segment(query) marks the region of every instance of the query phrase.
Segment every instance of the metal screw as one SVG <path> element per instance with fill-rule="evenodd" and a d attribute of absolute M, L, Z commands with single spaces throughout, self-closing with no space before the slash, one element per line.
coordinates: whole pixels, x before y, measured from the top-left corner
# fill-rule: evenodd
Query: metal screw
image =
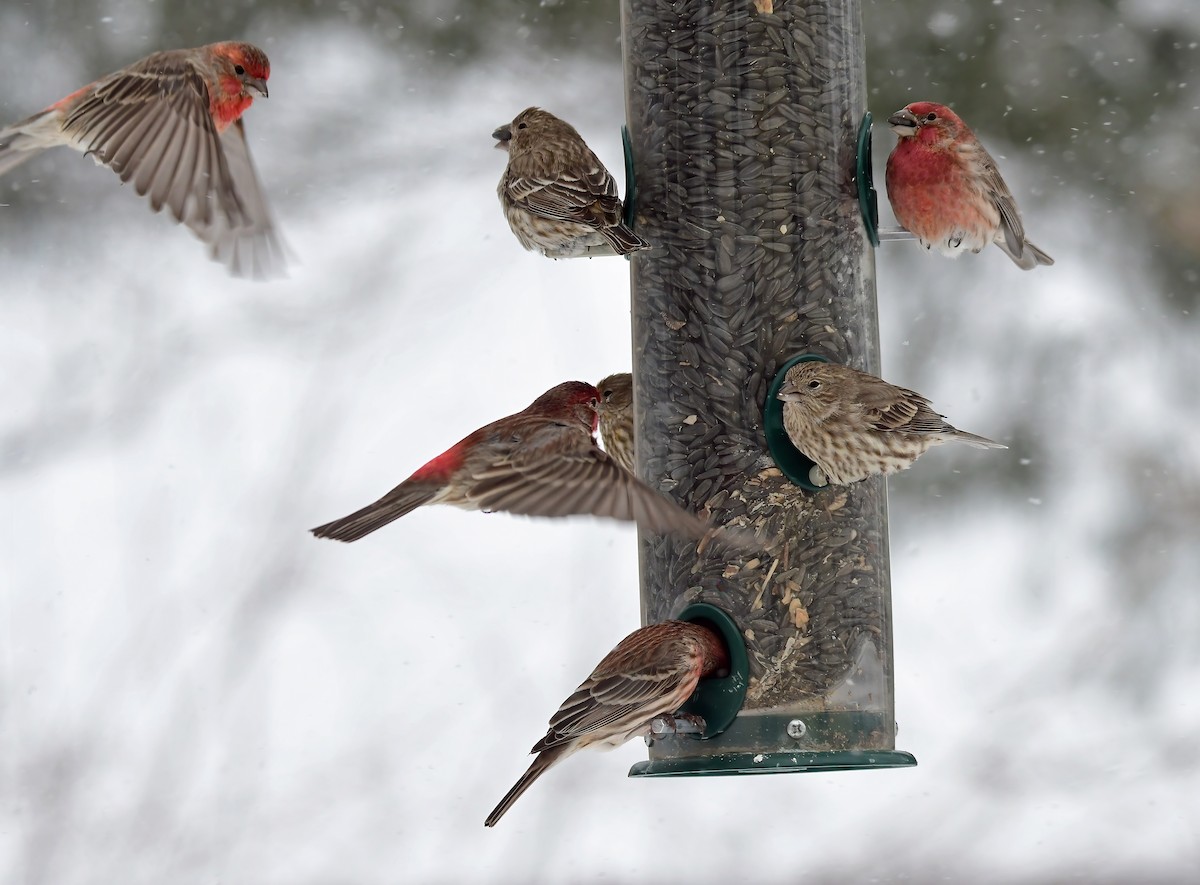
<path fill-rule="evenodd" d="M 803 721 L 798 719 L 792 719 L 787 726 L 787 732 L 790 737 L 797 740 L 805 736 L 807 732 L 807 727 Z"/>

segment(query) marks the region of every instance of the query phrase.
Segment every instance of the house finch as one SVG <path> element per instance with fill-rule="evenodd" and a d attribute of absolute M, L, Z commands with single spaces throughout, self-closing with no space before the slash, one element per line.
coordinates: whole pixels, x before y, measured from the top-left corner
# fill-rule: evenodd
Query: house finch
<path fill-rule="evenodd" d="M 1007 448 L 983 437 L 957 430 L 932 409 L 928 400 L 913 391 L 890 384 L 877 377 L 846 366 L 814 361 L 798 362 L 788 372 L 777 396 L 783 401 L 783 423 L 788 436 L 795 447 L 815 462 L 823 476 L 816 482 L 844 485 L 878 474 L 889 474 L 910 467 L 928 448 L 954 439 L 981 448 Z"/>
<path fill-rule="evenodd" d="M 522 112 L 510 124 L 499 127 L 493 133 L 498 148 L 508 151 L 509 161 L 498 187 L 498 196 L 512 230 L 526 250 L 536 250 L 551 258 L 567 258 L 587 255 L 628 254 L 651 246 L 622 223 L 622 206 L 614 179 L 572 126 L 540 108 L 532 107 Z"/>
<path fill-rule="evenodd" d="M 530 751 L 538 756 L 485 820 L 485 826 L 493 827 L 519 797 L 550 767 L 578 750 L 595 745 L 607 750 L 638 736 L 648 735 L 656 719 L 674 714 L 691 696 L 701 678 L 726 676 L 729 668 L 729 653 L 718 635 L 708 628 L 689 622 L 671 620 L 640 628 L 621 641 L 552 716 L 547 733 Z"/>
<path fill-rule="evenodd" d="M 900 137 L 886 165 L 886 188 L 896 218 L 928 251 L 936 248 L 944 255 L 955 257 L 963 250 L 977 252 L 994 241 L 1021 269 L 1054 264 L 1053 259 L 1026 239 L 1022 221 L 1012 194 L 999 173 L 995 162 L 962 120 L 946 106 L 928 102 L 914 102 L 891 116 L 887 122 Z"/>
<path fill-rule="evenodd" d="M 632 375 L 628 373 L 618 373 L 601 380 L 597 386 L 600 395 L 599 408 L 599 430 L 605 449 L 613 459 L 630 472 L 634 472 L 634 440 Z"/>
<path fill-rule="evenodd" d="M 0 175 L 44 149 L 66 144 L 112 169 L 140 195 L 147 195 L 155 213 L 168 206 L 176 220 L 185 224 L 210 247 L 213 258 L 227 265 L 235 274 L 262 278 L 280 273 L 285 256 L 248 151 L 241 118 L 256 96 L 268 96 L 269 61 L 263 51 L 248 43 L 223 42 L 197 48 L 158 52 L 76 91 L 36 115 L 0 130 Z"/>
<path fill-rule="evenodd" d="M 590 384 L 569 381 L 546 392 L 524 410 L 480 428 L 426 464 L 376 502 L 352 514 L 311 530 L 315 536 L 348 542 L 357 540 L 424 504 L 445 503 L 468 509 L 551 517 L 584 514 L 635 521 L 646 531 L 698 537 L 706 533 L 706 522 L 642 483 L 599 448 L 593 436 L 598 422 L 598 391 Z"/>

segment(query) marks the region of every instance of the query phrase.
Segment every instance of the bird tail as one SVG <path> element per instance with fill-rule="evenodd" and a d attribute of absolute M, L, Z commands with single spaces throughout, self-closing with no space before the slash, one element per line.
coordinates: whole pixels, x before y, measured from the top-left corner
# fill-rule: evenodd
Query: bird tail
<path fill-rule="evenodd" d="M 972 446 L 972 447 L 984 449 L 1008 449 L 1006 445 L 1002 444 L 981 436 L 956 429 L 954 435 L 954 439 Z"/>
<path fill-rule="evenodd" d="M 441 486 L 406 481 L 379 500 L 349 515 L 312 529 L 312 534 L 319 538 L 327 538 L 349 543 L 357 540 L 377 530 L 423 505 L 433 502 L 442 490 Z"/>
<path fill-rule="evenodd" d="M 41 151 L 61 143 L 56 137 L 60 132 L 59 113 L 52 108 L 0 130 L 0 174 L 1 176 Z"/>
<path fill-rule="evenodd" d="M 1020 254 L 1016 252 L 1003 236 L 995 241 L 1014 262 L 1023 270 L 1031 270 L 1040 265 L 1053 265 L 1054 261 L 1050 256 L 1038 247 L 1030 242 L 1024 240 Z"/>
<path fill-rule="evenodd" d="M 622 223 L 610 227 L 599 227 L 599 232 L 619 255 L 625 255 L 638 251 L 651 248 L 651 244 Z"/>
<path fill-rule="evenodd" d="M 1024 255 L 1032 255 L 1035 261 L 1035 265 L 1042 265 L 1047 266 L 1055 264 L 1054 259 L 1038 247 L 1030 242 L 1026 241 L 1024 245 Z"/>
<path fill-rule="evenodd" d="M 525 772 L 505 795 L 485 820 L 485 827 L 493 827 L 500 819 L 534 782 L 551 767 L 566 755 L 571 744 L 562 744 L 541 751 Z"/>

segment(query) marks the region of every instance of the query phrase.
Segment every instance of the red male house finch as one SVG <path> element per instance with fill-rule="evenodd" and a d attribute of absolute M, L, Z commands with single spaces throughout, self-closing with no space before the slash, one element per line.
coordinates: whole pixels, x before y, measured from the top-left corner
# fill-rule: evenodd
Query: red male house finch
<path fill-rule="evenodd" d="M 900 138 L 886 165 L 886 189 L 896 218 L 928 251 L 936 248 L 943 254 L 954 258 L 964 250 L 977 252 L 994 241 L 1021 269 L 1054 264 L 1053 259 L 1026 239 L 1021 217 L 1011 193 L 992 158 L 964 122 L 946 106 L 929 102 L 914 102 L 892 115 L 887 122 Z"/>
<path fill-rule="evenodd" d="M 1007 448 L 999 443 L 954 428 L 932 409 L 928 400 L 913 391 L 887 383 L 880 378 L 843 365 L 813 361 L 797 363 L 788 372 L 777 396 L 783 401 L 783 423 L 791 443 L 814 462 L 823 475 L 817 482 L 844 485 L 878 474 L 890 474 L 909 467 L 929 448 L 954 439 L 981 448 Z"/>
<path fill-rule="evenodd" d="M 547 769 L 576 751 L 595 745 L 608 750 L 638 736 L 648 735 L 655 719 L 674 714 L 691 696 L 702 678 L 727 675 L 729 664 L 728 650 L 714 631 L 694 623 L 672 620 L 640 628 L 626 637 L 599 663 L 593 672 L 561 706 L 550 721 L 547 734 L 530 749 L 538 756 L 486 819 L 485 826 L 492 828 L 513 804 Z"/>
<path fill-rule="evenodd" d="M 480 428 L 426 464 L 376 502 L 352 514 L 311 530 L 318 537 L 352 542 L 425 504 L 445 503 L 468 509 L 553 517 L 583 514 L 636 521 L 645 531 L 699 537 L 707 530 L 706 522 L 642 483 L 599 448 L 593 436 L 598 422 L 598 391 L 591 384 L 567 381 L 546 392 L 524 410 Z"/>
<path fill-rule="evenodd" d="M 605 378 L 598 383 L 597 388 L 600 394 L 599 410 L 599 431 L 606 451 L 623 467 L 632 473 L 634 469 L 634 439 L 632 375 L 628 373 L 618 373 Z"/>
<path fill-rule="evenodd" d="M 497 191 L 509 225 L 525 249 L 539 251 L 549 258 L 567 258 L 587 255 L 628 254 L 651 246 L 622 223 L 622 206 L 613 177 L 570 124 L 539 108 L 532 107 L 519 114 L 512 122 L 493 131 L 499 149 L 507 150 L 509 159 Z"/>
<path fill-rule="evenodd" d="M 165 206 L 211 248 L 212 257 L 228 266 L 235 274 L 262 277 L 276 275 L 283 269 L 284 254 L 247 147 L 241 117 L 257 95 L 266 98 L 270 64 L 262 50 L 247 43 L 223 42 L 195 48 L 154 53 L 73 93 L 32 117 L 0 130 L 0 175 L 46 148 L 64 145 L 92 156 L 95 162 L 109 166 L 158 212 Z"/>

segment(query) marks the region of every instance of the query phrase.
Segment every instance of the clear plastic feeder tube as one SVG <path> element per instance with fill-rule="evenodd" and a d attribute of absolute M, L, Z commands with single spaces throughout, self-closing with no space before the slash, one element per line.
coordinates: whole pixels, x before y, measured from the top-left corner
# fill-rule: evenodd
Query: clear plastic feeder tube
<path fill-rule="evenodd" d="M 778 543 L 758 556 L 698 549 L 695 544 L 652 535 L 640 539 L 643 619 L 649 623 L 678 615 L 691 603 L 706 602 L 729 614 L 745 642 L 749 670 L 743 707 L 728 728 L 713 738 L 659 740 L 633 774 L 683 774 L 910 765 L 916 760 L 894 750 L 893 672 L 885 483 L 879 479 L 812 492 L 801 489 L 782 474 L 767 449 L 763 415 L 768 390 L 784 362 L 806 353 L 878 373 L 879 357 L 873 254 L 860 217 L 855 173 L 857 133 L 867 99 L 859 0 L 776 0 L 770 3 L 622 0 L 628 119 L 637 181 L 636 230 L 656 246 L 632 262 L 637 473 L 691 509 Z"/>

